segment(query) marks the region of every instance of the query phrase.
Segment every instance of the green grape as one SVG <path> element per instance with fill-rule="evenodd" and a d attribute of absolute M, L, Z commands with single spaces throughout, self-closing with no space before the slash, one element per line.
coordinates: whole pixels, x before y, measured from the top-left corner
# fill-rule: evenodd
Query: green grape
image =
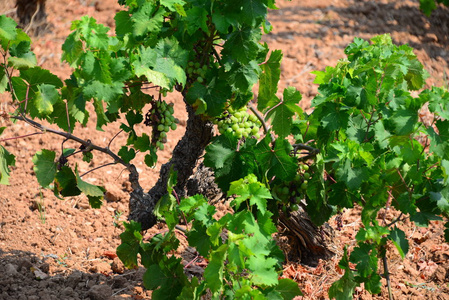
<path fill-rule="evenodd" d="M 176 123 L 172 123 L 171 125 L 171 129 L 174 130 L 178 129 L 177 128 L 177 124 Z"/>
<path fill-rule="evenodd" d="M 159 124 L 157 128 L 159 132 L 160 131 L 164 131 L 165 126 L 163 124 Z"/>
<path fill-rule="evenodd" d="M 189 61 L 188 63 L 188 67 L 189 66 L 193 67 L 194 66 L 194 62 L 193 61 Z"/>
<path fill-rule="evenodd" d="M 281 194 L 284 195 L 288 195 L 289 193 L 289 188 L 285 186 L 285 187 L 282 188 Z"/>
<path fill-rule="evenodd" d="M 259 132 L 259 128 L 255 127 L 252 127 L 251 132 L 252 135 L 254 135 L 258 133 Z"/>
<path fill-rule="evenodd" d="M 199 83 L 203 83 L 204 81 L 205 80 L 201 77 L 198 77 L 197 80 Z"/>
<path fill-rule="evenodd" d="M 199 62 L 195 62 L 194 64 L 195 68 L 199 69 L 198 68 L 200 67 L 200 63 Z"/>
<path fill-rule="evenodd" d="M 301 164 L 301 168 L 305 171 L 308 171 L 309 170 L 309 166 L 306 164 L 302 165 Z"/>
<path fill-rule="evenodd" d="M 291 210 L 294 211 L 298 211 L 299 209 L 299 205 L 298 204 L 294 204 L 290 206 Z"/>
<path fill-rule="evenodd" d="M 303 174 L 304 179 L 306 180 L 310 179 L 311 176 L 310 173 L 306 172 Z"/>
<path fill-rule="evenodd" d="M 306 181 L 304 181 L 301 185 L 301 187 L 300 185 L 301 190 L 306 190 L 308 185 Z"/>

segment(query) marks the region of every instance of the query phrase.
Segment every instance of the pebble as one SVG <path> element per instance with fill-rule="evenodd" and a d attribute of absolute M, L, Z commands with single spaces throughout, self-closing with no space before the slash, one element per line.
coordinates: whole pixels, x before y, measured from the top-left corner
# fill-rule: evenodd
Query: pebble
<path fill-rule="evenodd" d="M 18 266 L 10 263 L 9 263 L 5 265 L 5 274 L 7 274 L 9 276 L 14 276 L 18 275 Z"/>
<path fill-rule="evenodd" d="M 90 300 L 107 300 L 111 297 L 113 292 L 111 287 L 107 285 L 95 285 L 91 287 L 88 293 L 89 297 L 92 299 Z"/>

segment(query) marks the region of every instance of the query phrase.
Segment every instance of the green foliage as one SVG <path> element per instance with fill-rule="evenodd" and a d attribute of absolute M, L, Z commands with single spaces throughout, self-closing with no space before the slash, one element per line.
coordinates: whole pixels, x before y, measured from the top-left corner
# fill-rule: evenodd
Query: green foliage
<path fill-rule="evenodd" d="M 445 6 L 449 6 L 449 1 L 447 0 L 419 0 L 420 4 L 420 8 L 423 12 L 425 14 L 428 16 L 430 16 L 432 12 L 436 9 L 438 4 L 441 3 L 445 5 Z"/>
<path fill-rule="evenodd" d="M 403 258 L 409 249 L 406 235 L 398 226 L 403 219 L 398 218 L 389 224 L 378 218 L 379 210 L 391 206 L 419 226 L 427 226 L 429 221 L 449 218 L 449 92 L 437 87 L 422 91 L 427 74 L 409 46 L 393 44 L 389 35 L 380 35 L 368 41 L 357 38 L 345 49 L 346 58 L 333 67 L 314 72 L 319 93 L 312 101 L 314 111 L 308 115 L 300 109 L 301 94 L 291 87 L 278 94 L 282 54 L 280 50 L 270 51 L 260 40 L 263 32 L 269 32 L 271 26 L 266 19 L 268 8 L 276 9 L 274 0 L 231 1 L 161 0 L 150 1 L 118 0 L 125 10 L 117 12 L 115 36 L 89 16 L 72 22 L 70 34 L 63 45 L 63 58 L 73 69 L 71 76 L 63 82 L 54 74 L 36 65 L 36 58 L 30 49 L 30 38 L 10 19 L 0 15 L 0 43 L 3 60 L 0 64 L 0 91 L 11 93 L 15 110 L 10 117 L 26 122 L 42 132 L 50 132 L 80 143 L 79 149 L 61 147 L 61 153 L 42 149 L 32 158 L 38 183 L 45 188 L 52 185 L 57 198 L 86 194 L 92 207 L 100 207 L 104 189 L 82 180 L 76 164 L 68 163 L 71 157 L 78 154 L 89 163 L 95 150 L 103 152 L 130 170 L 137 152 L 144 152 L 145 162 L 150 168 L 157 163 L 157 151 L 163 149 L 169 132 L 176 129 L 173 106 L 163 99 L 170 92 L 181 92 L 186 103 L 204 120 L 217 123 L 221 132 L 205 147 L 204 164 L 213 170 L 218 185 L 232 200 L 230 206 L 234 211 L 217 220 L 215 208 L 200 194 L 180 200 L 175 192 L 176 174 L 172 169 L 166 192 L 155 206 L 154 214 L 168 225 L 168 231 L 144 240 L 139 223 L 126 223 L 117 254 L 128 268 L 136 268 L 140 262 L 147 270 L 143 279 L 145 287 L 153 291 L 152 299 L 198 299 L 209 293 L 216 299 L 292 299 L 301 293 L 296 283 L 289 279 L 279 279 L 284 258 L 273 238 L 280 212 L 287 216 L 302 204 L 317 225 L 321 225 L 342 208 L 362 207 L 362 227 L 356 236 L 357 244 L 350 254 L 346 249 L 339 266 L 345 273 L 329 290 L 330 298 L 351 299 L 356 287 L 363 283 L 368 292 L 379 293 L 381 288 L 378 260 L 386 256 L 387 243 L 392 243 Z M 115 153 L 71 134 L 76 126 L 84 126 L 91 117 L 87 109 L 89 105 L 94 108 L 97 130 L 117 120 L 128 141 Z M 180 245 L 176 232 L 184 222 L 187 242 L 208 262 L 202 278 L 188 278 L 180 258 L 173 255 Z M 15 165 L 15 157 L 0 145 L 0 184 L 9 184 L 10 167 Z M 418 112 L 425 104 L 434 117 L 430 124 L 421 122 Z M 259 83 L 257 110 L 249 114 L 255 83 Z M 436 7 L 433 1 L 421 1 L 423 11 L 428 13 Z M 151 132 L 138 135 L 135 128 L 143 122 Z M 150 88 L 156 88 L 153 97 L 144 91 Z M 446 222 L 445 238 L 449 241 L 449 226 Z M 52 127 L 42 126 L 41 121 L 48 122 Z"/>
<path fill-rule="evenodd" d="M 145 287 L 153 290 L 152 299 L 199 299 L 209 291 L 215 299 L 226 296 L 238 299 L 250 299 L 252 295 L 258 299 L 291 299 L 301 294 L 296 283 L 289 279 L 278 279 L 283 255 L 272 238 L 272 234 L 277 231 L 272 219 L 272 213 L 267 210 L 267 200 L 271 199 L 270 191 L 251 174 L 240 180 L 231 183 L 229 193 L 237 196 L 230 206 L 239 212 L 233 214 L 229 213 L 218 220 L 214 219 L 215 207 L 207 204 L 207 199 L 199 195 L 184 199 L 178 205 L 174 196 L 170 194 L 162 199 L 157 209 L 161 217 L 165 218 L 169 231 L 163 234 L 157 234 L 148 242 L 143 241 L 139 225 L 133 222 L 125 224 L 126 230 L 121 236 L 122 243 L 116 252 L 127 267 L 136 267 L 139 253 L 141 262 L 147 269 L 143 279 Z M 174 233 L 179 220 L 185 217 L 190 224 L 185 235 L 190 246 L 195 248 L 209 262 L 204 272 L 204 280 L 199 282 L 197 278 L 188 279 L 179 260 L 170 254 L 178 248 L 179 242 Z M 168 187 L 169 192 L 175 183 L 173 179 Z M 238 210 L 243 205 L 248 209 Z"/>

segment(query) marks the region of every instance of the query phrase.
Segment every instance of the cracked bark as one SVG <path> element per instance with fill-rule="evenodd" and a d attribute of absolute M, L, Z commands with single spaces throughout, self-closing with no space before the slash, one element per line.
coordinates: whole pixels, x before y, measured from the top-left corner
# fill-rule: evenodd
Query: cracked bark
<path fill-rule="evenodd" d="M 167 183 L 171 166 L 177 173 L 177 184 L 175 189 L 180 197 L 185 196 L 185 187 L 190 176 L 191 176 L 199 158 L 203 153 L 205 148 L 211 140 L 213 132 L 213 124 L 208 121 L 203 120 L 200 116 L 196 115 L 193 109 L 190 105 L 186 105 L 187 109 L 188 117 L 187 125 L 185 134 L 175 147 L 171 160 L 161 167 L 159 179 L 153 188 L 146 194 L 141 187 L 136 185 L 130 196 L 129 209 L 130 207 L 129 219 L 141 223 L 143 230 L 149 229 L 156 224 L 157 220 L 153 212 L 155 206 L 157 202 L 167 191 Z M 136 181 L 136 178 L 130 178 L 131 182 Z"/>
<path fill-rule="evenodd" d="M 37 36 L 42 33 L 48 28 L 47 17 L 45 6 L 46 4 L 46 0 L 16 0 L 17 14 L 18 19 L 19 17 L 19 25 L 23 28 L 28 32 Z"/>

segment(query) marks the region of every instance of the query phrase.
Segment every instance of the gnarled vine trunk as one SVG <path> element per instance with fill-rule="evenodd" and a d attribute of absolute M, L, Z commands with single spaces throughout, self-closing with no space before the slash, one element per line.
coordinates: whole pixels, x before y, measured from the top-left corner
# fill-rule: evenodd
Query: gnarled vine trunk
<path fill-rule="evenodd" d="M 139 187 L 133 187 L 134 191 L 131 194 L 129 206 L 130 210 L 129 219 L 140 222 L 144 231 L 156 224 L 156 218 L 153 212 L 155 206 L 157 202 L 167 191 L 167 183 L 171 166 L 177 173 L 177 184 L 175 189 L 180 197 L 184 196 L 187 182 L 197 164 L 198 160 L 203 153 L 205 148 L 211 140 L 213 131 L 213 124 L 208 121 L 203 120 L 200 116 L 196 115 L 194 109 L 189 105 L 187 105 L 188 120 L 185 134 L 175 147 L 171 160 L 162 166 L 159 179 L 153 188 L 147 194 Z M 133 182 L 132 177 L 129 181 Z"/>
<path fill-rule="evenodd" d="M 17 14 L 19 21 L 19 25 L 26 31 L 35 35 L 39 35 L 41 33 L 45 31 L 48 26 L 47 19 L 47 15 L 45 11 L 46 0 L 16 0 Z"/>

